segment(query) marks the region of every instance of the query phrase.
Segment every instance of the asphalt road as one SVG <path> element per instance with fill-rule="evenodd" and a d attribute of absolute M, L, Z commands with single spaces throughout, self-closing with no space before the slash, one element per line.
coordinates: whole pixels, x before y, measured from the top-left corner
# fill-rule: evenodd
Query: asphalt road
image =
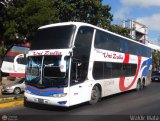
<path fill-rule="evenodd" d="M 160 121 L 160 83 L 156 82 L 152 82 L 152 84 L 144 89 L 144 90 L 138 92 L 134 90 L 129 92 L 115 95 L 107 97 L 102 99 L 102 101 L 94 105 L 89 105 L 86 103 L 66 109 L 58 107 L 35 104 L 37 105 L 30 105 L 29 107 L 19 106 L 13 108 L 1 109 L 0 110 L 0 116 L 6 115 L 10 118 L 14 118 L 16 120 L 21 121 L 28 121 L 32 120 L 36 121 L 40 120 L 45 121 L 57 121 L 63 120 L 72 121 L 98 121 L 102 120 L 109 121 L 113 120 L 116 121 L 135 120 L 140 117 L 140 120 L 156 120 Z"/>

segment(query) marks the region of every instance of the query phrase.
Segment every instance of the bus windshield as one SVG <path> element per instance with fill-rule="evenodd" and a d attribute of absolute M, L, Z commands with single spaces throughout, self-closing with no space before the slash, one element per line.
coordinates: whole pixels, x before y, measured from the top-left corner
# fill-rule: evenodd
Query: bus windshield
<path fill-rule="evenodd" d="M 31 50 L 35 50 L 52 49 L 57 49 L 61 48 L 62 49 L 71 48 L 72 42 L 72 38 L 74 34 L 76 27 L 73 25 L 67 25 L 65 26 L 59 26 L 46 28 L 40 29 L 37 31 L 35 38 L 32 43 Z"/>
<path fill-rule="evenodd" d="M 68 85 L 68 72 L 62 72 L 61 70 L 61 66 L 60 64 L 62 56 L 60 55 L 58 56 L 32 56 L 28 58 L 28 62 L 26 74 L 26 84 L 33 85 L 31 86 L 35 86 L 42 85 L 40 86 L 44 88 L 53 87 L 64 87 Z M 66 65 L 66 67 L 64 68 L 68 69 L 69 64 L 68 66 L 69 61 L 68 57 L 65 57 Z"/>

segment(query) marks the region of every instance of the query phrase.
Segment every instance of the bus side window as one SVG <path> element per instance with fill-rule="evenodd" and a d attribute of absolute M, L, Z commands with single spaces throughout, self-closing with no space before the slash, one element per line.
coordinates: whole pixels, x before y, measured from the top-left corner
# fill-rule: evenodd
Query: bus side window
<path fill-rule="evenodd" d="M 88 27 L 80 27 L 78 31 L 77 36 L 75 41 L 75 45 L 74 52 L 73 54 L 74 58 L 82 60 L 86 60 L 90 61 L 89 60 L 90 53 L 92 40 L 93 34 L 93 29 Z"/>
<path fill-rule="evenodd" d="M 100 62 L 96 61 L 94 62 L 93 71 L 93 78 L 96 80 L 100 79 L 104 79 L 104 62 Z"/>

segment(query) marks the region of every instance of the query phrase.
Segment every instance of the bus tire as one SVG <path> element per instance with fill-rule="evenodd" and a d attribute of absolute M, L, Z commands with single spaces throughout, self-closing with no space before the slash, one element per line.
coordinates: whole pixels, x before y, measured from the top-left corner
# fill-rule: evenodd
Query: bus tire
<path fill-rule="evenodd" d="M 141 85 L 141 89 L 144 89 L 145 87 L 145 80 L 144 78 Z"/>
<path fill-rule="evenodd" d="M 95 85 L 92 90 L 91 95 L 91 97 L 89 103 L 90 104 L 92 105 L 97 103 L 99 100 L 101 96 L 100 97 L 101 93 L 99 87 L 96 85 Z"/>
<path fill-rule="evenodd" d="M 32 103 L 27 101 L 24 96 L 24 107 L 29 107 L 33 104 Z"/>
<path fill-rule="evenodd" d="M 136 88 L 137 91 L 140 91 L 141 89 L 141 80 L 138 80 Z"/>

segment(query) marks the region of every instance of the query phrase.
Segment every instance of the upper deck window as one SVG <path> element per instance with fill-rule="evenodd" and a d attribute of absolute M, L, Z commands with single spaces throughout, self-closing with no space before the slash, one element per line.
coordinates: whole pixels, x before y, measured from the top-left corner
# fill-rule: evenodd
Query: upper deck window
<path fill-rule="evenodd" d="M 38 30 L 36 34 L 35 40 L 33 40 L 31 48 L 31 50 L 35 50 L 50 49 L 61 49 L 70 48 L 72 43 L 72 38 L 74 34 L 76 27 L 73 25 L 67 25 L 65 26 L 60 26 L 52 27 L 41 29 Z"/>

